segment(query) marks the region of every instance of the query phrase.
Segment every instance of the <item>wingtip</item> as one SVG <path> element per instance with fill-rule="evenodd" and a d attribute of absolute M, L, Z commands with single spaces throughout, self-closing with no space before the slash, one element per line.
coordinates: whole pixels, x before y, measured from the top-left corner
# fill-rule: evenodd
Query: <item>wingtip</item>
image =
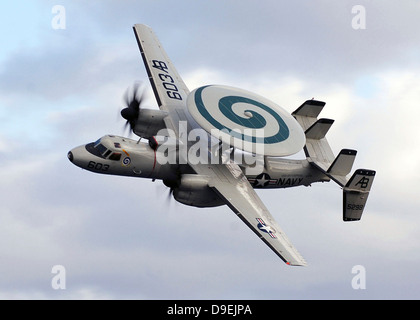
<path fill-rule="evenodd" d="M 288 261 L 285 263 L 290 266 L 295 266 L 306 267 L 308 264 L 307 265 L 306 261 L 304 261 L 292 263 Z"/>
<path fill-rule="evenodd" d="M 148 25 L 140 23 L 135 24 L 133 25 L 133 29 L 140 28 L 144 27 L 143 28 L 153 29 Z"/>

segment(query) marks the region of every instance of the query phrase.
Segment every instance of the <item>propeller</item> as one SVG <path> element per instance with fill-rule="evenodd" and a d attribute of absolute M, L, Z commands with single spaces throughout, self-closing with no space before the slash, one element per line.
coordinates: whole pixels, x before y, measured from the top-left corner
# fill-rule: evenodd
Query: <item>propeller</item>
<path fill-rule="evenodd" d="M 144 89 L 141 82 L 136 82 L 133 87 L 130 93 L 128 88 L 124 95 L 124 100 L 126 107 L 120 111 L 121 115 L 126 120 L 125 129 L 129 126 L 133 131 L 140 113 L 141 107 L 145 100 L 144 95 Z"/>
<path fill-rule="evenodd" d="M 171 187 L 170 186 L 169 191 L 167 195 L 166 201 L 167 203 L 171 203 L 173 200 L 173 196 L 174 188 Z"/>
<path fill-rule="evenodd" d="M 177 181 L 169 180 L 163 180 L 163 184 L 170 189 L 167 195 L 167 200 L 166 198 L 167 203 L 170 203 L 173 199 L 173 195 L 175 188 L 179 187 L 178 186 L 178 182 Z"/>

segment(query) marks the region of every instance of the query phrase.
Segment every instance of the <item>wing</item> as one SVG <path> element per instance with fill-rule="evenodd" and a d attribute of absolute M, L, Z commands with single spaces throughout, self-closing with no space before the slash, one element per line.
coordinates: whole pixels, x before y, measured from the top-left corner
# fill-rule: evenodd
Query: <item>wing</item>
<path fill-rule="evenodd" d="M 203 163 L 189 164 L 196 173 L 209 178 L 209 184 L 248 227 L 256 233 L 260 239 L 266 243 L 275 253 L 289 265 L 306 265 L 305 261 L 293 246 L 247 180 L 238 165 L 233 163 L 208 165 Z M 168 116 L 164 118 L 166 126 L 178 135 L 181 131 L 179 127 L 181 122 L 188 127 L 185 132 L 189 133 L 191 129 L 200 127 L 191 116 L 187 109 L 186 103 L 189 91 L 171 62 L 155 34 L 151 28 L 144 25 L 136 24 L 133 28 L 156 99 L 160 109 L 168 112 Z"/>
<path fill-rule="evenodd" d="M 186 100 L 189 93 L 188 89 L 170 60 L 152 29 L 146 25 L 136 24 L 133 28 L 138 44 L 148 76 L 154 92 L 158 105 L 160 109 L 168 112 L 169 116 L 164 119 L 167 128 L 173 130 L 175 134 L 179 133 L 179 122 L 184 120 L 186 124 L 192 122 L 186 113 Z"/>
<path fill-rule="evenodd" d="M 249 228 L 288 265 L 299 266 L 307 266 L 306 262 L 293 245 L 277 223 L 248 181 L 245 176 L 237 165 L 233 163 L 222 165 L 214 165 L 208 168 L 214 172 L 209 184 L 226 202 L 226 203 Z M 201 174 L 205 173 L 202 168 L 195 168 Z"/>

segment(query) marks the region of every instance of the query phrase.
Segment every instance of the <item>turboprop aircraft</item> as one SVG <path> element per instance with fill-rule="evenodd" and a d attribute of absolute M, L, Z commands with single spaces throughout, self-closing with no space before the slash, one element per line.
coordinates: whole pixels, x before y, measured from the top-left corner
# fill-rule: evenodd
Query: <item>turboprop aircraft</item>
<path fill-rule="evenodd" d="M 198 88 L 190 92 L 170 60 L 152 29 L 146 25 L 136 24 L 133 28 L 142 57 L 159 109 L 148 109 L 143 107 L 143 97 L 139 95 L 139 88 L 135 86 L 132 93 L 125 96 L 126 106 L 121 112 L 121 116 L 127 120 L 127 124 L 140 139 L 136 140 L 114 135 L 106 135 L 94 142 L 77 147 L 68 152 L 68 159 L 78 167 L 97 173 L 146 178 L 162 180 L 177 201 L 186 205 L 198 207 L 210 207 L 226 205 L 270 248 L 288 265 L 303 266 L 308 265 L 275 220 L 254 189 L 285 188 L 310 185 L 317 182 L 326 182 L 332 180 L 343 189 L 343 221 L 360 221 L 375 175 L 375 170 L 358 169 L 349 177 L 356 154 L 356 150 L 344 149 L 335 157 L 325 136 L 333 122 L 329 119 L 317 119 L 326 102 L 314 100 L 307 100 L 291 114 L 273 102 L 252 92 L 222 85 L 209 85 Z M 306 159 L 294 160 L 285 157 L 298 153 L 303 148 Z"/>

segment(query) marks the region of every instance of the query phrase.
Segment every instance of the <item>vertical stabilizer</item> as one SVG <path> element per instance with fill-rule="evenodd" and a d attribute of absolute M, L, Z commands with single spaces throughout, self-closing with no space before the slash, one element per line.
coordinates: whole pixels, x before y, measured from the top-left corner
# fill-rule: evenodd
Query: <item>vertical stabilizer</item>
<path fill-rule="evenodd" d="M 349 180 L 343 189 L 343 221 L 356 221 L 360 220 L 367 201 L 368 197 L 376 172 L 372 170 L 358 169 Z"/>

